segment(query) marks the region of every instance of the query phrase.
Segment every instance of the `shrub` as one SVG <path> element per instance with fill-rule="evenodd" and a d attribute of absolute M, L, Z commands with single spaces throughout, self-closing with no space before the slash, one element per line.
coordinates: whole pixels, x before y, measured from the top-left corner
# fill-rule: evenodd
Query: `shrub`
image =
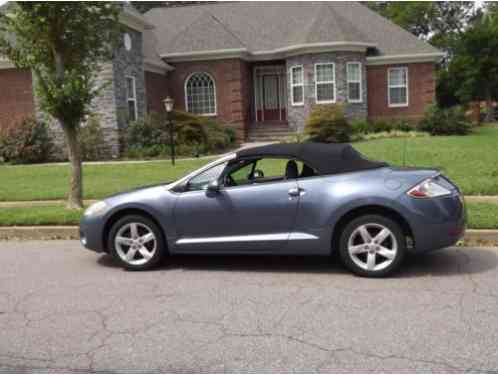
<path fill-rule="evenodd" d="M 0 155 L 5 161 L 17 164 L 39 163 L 48 161 L 53 147 L 48 128 L 46 124 L 30 117 L 19 122 L 15 122 L 9 126 L 1 130 L 0 135 Z"/>
<path fill-rule="evenodd" d="M 79 137 L 82 155 L 83 160 L 87 161 L 106 160 L 109 156 L 109 151 L 104 139 L 104 134 L 97 116 L 90 116 L 86 124 L 81 127 Z"/>
<path fill-rule="evenodd" d="M 367 133 L 371 132 L 371 124 L 366 120 L 360 120 L 356 119 L 351 122 L 352 133 L 355 134 L 367 134 Z"/>
<path fill-rule="evenodd" d="M 235 142 L 235 134 L 234 130 L 225 128 L 215 120 L 210 118 L 198 116 L 183 112 L 178 111 L 174 111 L 172 115 L 172 120 L 174 125 L 175 143 L 177 154 L 182 155 L 198 155 L 202 153 L 211 153 L 220 151 L 232 146 Z M 170 141 L 169 128 L 163 115 L 152 113 L 146 119 L 133 122 L 128 127 L 122 140 L 124 152 L 128 157 L 133 158 L 156 157 L 169 155 L 169 147 Z"/>
<path fill-rule="evenodd" d="M 464 135 L 470 133 L 471 129 L 471 124 L 466 117 L 464 112 L 461 107 L 457 106 L 449 108 L 440 108 L 436 106 L 432 106 L 427 109 L 425 114 L 419 125 L 420 130 L 428 132 L 433 135 Z"/>
<path fill-rule="evenodd" d="M 393 130 L 397 131 L 406 132 L 411 132 L 416 131 L 416 127 L 414 124 L 410 124 L 407 120 L 401 119 L 394 121 L 392 126 Z"/>
<path fill-rule="evenodd" d="M 388 120 L 379 119 L 372 122 L 371 123 L 371 129 L 370 133 L 388 132 L 393 130 L 394 129 L 394 125 L 393 123 L 388 121 Z"/>
<path fill-rule="evenodd" d="M 336 104 L 331 104 L 329 105 L 318 105 L 314 107 L 306 123 L 305 132 L 309 137 L 311 141 L 331 143 L 344 142 L 348 142 L 352 133 L 352 128 L 348 123 L 344 115 L 344 111 L 342 105 Z"/>

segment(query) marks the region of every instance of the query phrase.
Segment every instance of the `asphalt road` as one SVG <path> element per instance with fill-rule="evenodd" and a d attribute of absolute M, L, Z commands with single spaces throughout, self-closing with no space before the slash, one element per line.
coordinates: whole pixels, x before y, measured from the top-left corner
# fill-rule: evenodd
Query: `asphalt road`
<path fill-rule="evenodd" d="M 95 254 L 84 250 L 75 241 L 57 242 L 0 242 L 0 371 L 74 371 L 267 372 L 336 372 L 465 371 L 498 372 L 498 249 L 482 248 L 448 249 L 409 261 L 395 278 L 376 280 L 353 277 L 338 265 L 322 258 L 264 257 L 182 257 L 172 259 L 172 263 L 156 271 L 141 273 L 126 272 L 117 267 L 109 256 Z"/>

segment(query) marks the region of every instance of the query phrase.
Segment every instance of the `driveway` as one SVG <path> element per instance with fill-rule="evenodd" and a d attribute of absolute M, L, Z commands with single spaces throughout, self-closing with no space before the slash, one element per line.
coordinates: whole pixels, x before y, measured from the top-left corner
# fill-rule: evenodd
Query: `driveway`
<path fill-rule="evenodd" d="M 486 248 L 448 249 L 410 260 L 398 277 L 377 280 L 354 277 L 335 264 L 323 258 L 268 257 L 180 257 L 160 270 L 143 273 L 126 272 L 117 267 L 109 256 L 95 254 L 82 249 L 76 241 L 51 242 L 0 242 L 0 371 L 67 371 L 264 372 L 400 372 L 461 372 L 465 371 L 494 372 L 498 371 L 498 249 Z"/>

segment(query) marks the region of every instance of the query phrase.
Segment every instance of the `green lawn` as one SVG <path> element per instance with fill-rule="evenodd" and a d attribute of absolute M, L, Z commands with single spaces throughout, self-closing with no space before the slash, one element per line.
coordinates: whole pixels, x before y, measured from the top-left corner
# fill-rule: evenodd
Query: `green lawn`
<path fill-rule="evenodd" d="M 99 199 L 118 192 L 129 190 L 135 187 L 171 181 L 209 162 L 207 159 L 198 159 L 194 160 L 178 160 L 174 168 L 169 161 L 159 162 L 147 162 L 136 164 L 121 164 L 87 165 L 83 166 L 83 175 L 84 195 L 85 199 Z M 52 200 L 63 199 L 67 195 L 69 180 L 69 167 L 65 165 L 28 165 L 26 166 L 0 166 L 0 201 Z"/>
<path fill-rule="evenodd" d="M 355 143 L 354 146 L 370 158 L 387 161 L 396 165 L 403 165 L 403 150 L 406 143 L 406 165 L 440 167 L 467 195 L 498 195 L 498 126 L 478 128 L 472 135 L 466 136 L 431 137 L 404 139 L 386 139 Z M 114 193 L 131 189 L 140 186 L 173 180 L 203 165 L 209 161 L 205 159 L 178 161 L 176 167 L 172 167 L 170 162 L 146 162 L 138 164 L 84 165 L 84 198 L 89 199 L 99 199 Z M 52 200 L 65 198 L 67 192 L 69 167 L 64 165 L 0 166 L 0 201 Z"/>
<path fill-rule="evenodd" d="M 9 226 L 48 225 L 72 225 L 78 223 L 83 211 L 73 211 L 67 210 L 63 205 L 54 205 L 27 207 L 18 207 L 0 208 L 0 226 Z M 490 203 L 467 203 L 468 217 L 469 220 L 468 227 L 474 229 L 498 229 L 498 205 Z"/>
<path fill-rule="evenodd" d="M 498 195 L 498 125 L 478 128 L 473 134 L 466 136 L 451 136 L 405 139 L 386 139 L 357 143 L 353 146 L 372 159 L 384 160 L 397 165 L 403 165 L 403 150 L 406 143 L 406 166 L 427 166 L 438 167 L 459 186 L 466 195 Z"/>

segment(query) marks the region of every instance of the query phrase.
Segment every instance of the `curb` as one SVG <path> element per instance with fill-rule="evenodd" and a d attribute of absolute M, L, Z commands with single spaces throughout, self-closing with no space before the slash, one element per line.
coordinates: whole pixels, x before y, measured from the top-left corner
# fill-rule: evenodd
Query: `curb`
<path fill-rule="evenodd" d="M 79 240 L 79 226 L 15 226 L 13 227 L 0 227 L 0 240 Z M 498 230 L 482 230 L 468 229 L 462 242 L 466 246 L 498 246 Z"/>

